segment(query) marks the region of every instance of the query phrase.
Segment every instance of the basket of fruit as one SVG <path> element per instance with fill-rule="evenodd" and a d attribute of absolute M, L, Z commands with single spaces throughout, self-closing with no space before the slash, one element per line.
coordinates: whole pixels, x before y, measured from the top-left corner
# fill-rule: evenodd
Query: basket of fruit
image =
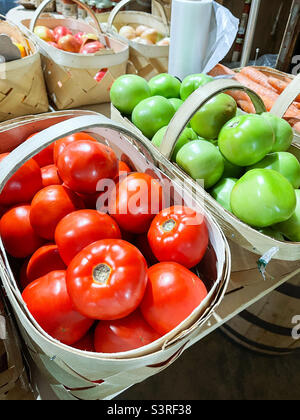
<path fill-rule="evenodd" d="M 19 336 L 6 301 L 5 300 L 2 294 L 2 286 L 0 289 L 0 400 L 12 400 L 33 399 L 33 395 L 30 388 L 22 357 Z"/>
<path fill-rule="evenodd" d="M 256 263 L 261 255 L 260 263 L 262 267 L 271 260 L 286 261 L 290 271 L 298 264 L 300 256 L 300 197 L 299 193 L 300 181 L 300 150 L 296 143 L 292 144 L 294 138 L 292 128 L 285 120 L 267 112 L 263 101 L 255 92 L 233 80 L 217 80 L 205 75 L 190 75 L 181 83 L 170 75 L 163 74 L 160 78 L 155 78 L 147 84 L 136 77 L 125 84 L 124 76 L 117 80 L 111 88 L 112 118 L 127 125 L 158 147 L 163 156 L 172 161 L 178 177 L 184 180 L 189 179 L 193 188 L 202 195 L 208 209 L 217 219 L 228 239 L 239 245 L 240 249 L 253 254 Z M 236 97 L 245 96 L 257 114 L 247 114 L 238 110 L 234 98 L 227 94 L 238 91 Z M 132 94 L 137 88 L 140 96 Z"/>
<path fill-rule="evenodd" d="M 160 17 L 155 16 L 144 12 L 136 11 L 120 11 L 132 0 L 124 0 L 116 4 L 115 8 L 110 13 L 99 14 L 98 19 L 107 33 L 118 37 L 118 39 L 128 44 L 130 48 L 130 58 L 127 73 L 137 74 L 148 80 L 154 76 L 168 70 L 170 34 L 169 23 L 163 6 L 159 0 L 154 0 L 160 12 Z"/>
<path fill-rule="evenodd" d="M 96 113 L 80 111 L 63 111 L 14 121 L 11 125 L 0 126 L 0 142 L 2 149 L 0 168 L 1 189 L 0 200 L 5 209 L 0 223 L 1 245 L 1 278 L 28 350 L 35 363 L 47 377 L 53 390 L 60 399 L 82 400 L 110 399 L 129 387 L 165 369 L 198 339 L 203 324 L 211 317 L 224 296 L 229 280 L 231 268 L 231 257 L 227 242 L 219 226 L 204 208 L 200 198 L 190 193 L 173 174 L 173 167 L 166 159 L 162 158 L 168 176 L 154 165 L 157 150 L 152 144 L 120 125 Z M 17 186 L 22 193 L 15 194 Z"/>
<path fill-rule="evenodd" d="M 48 111 L 49 107 L 40 57 L 37 45 L 24 34 L 18 27 L 8 20 L 1 20 L 0 16 L 0 122 L 5 121 L 17 117 L 30 114 L 35 114 Z"/>
<path fill-rule="evenodd" d="M 103 34 L 93 11 L 83 3 L 82 5 L 92 17 L 95 26 L 81 21 L 70 18 L 58 19 L 54 17 L 39 17 L 50 0 L 45 0 L 37 9 L 32 20 L 23 20 L 22 24 L 36 40 L 40 48 L 44 69 L 44 74 L 49 95 L 56 109 L 67 109 L 82 106 L 108 102 L 110 86 L 116 78 L 125 73 L 129 54 L 128 46 L 113 37 Z M 80 4 L 78 0 L 74 1 Z"/>

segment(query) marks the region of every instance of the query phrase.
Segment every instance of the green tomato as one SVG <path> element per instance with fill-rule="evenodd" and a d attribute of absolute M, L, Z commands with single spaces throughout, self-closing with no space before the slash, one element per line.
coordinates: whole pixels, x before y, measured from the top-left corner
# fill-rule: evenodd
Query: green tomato
<path fill-rule="evenodd" d="M 184 102 L 181 99 L 177 98 L 170 98 L 169 101 L 171 103 L 177 113 L 178 109 L 183 105 Z"/>
<path fill-rule="evenodd" d="M 205 74 L 194 74 L 186 77 L 183 81 L 181 85 L 180 94 L 181 99 L 184 101 L 195 91 L 202 86 L 214 80 L 214 78 Z"/>
<path fill-rule="evenodd" d="M 175 77 L 169 74 L 164 73 L 158 75 L 154 77 L 148 82 L 151 92 L 151 96 L 162 96 L 168 99 L 173 98 L 179 98 L 180 94 L 181 82 Z"/>
<path fill-rule="evenodd" d="M 235 100 L 231 96 L 222 93 L 216 96 L 210 100 L 202 107 L 201 107 L 193 117 L 190 123 L 194 131 L 201 137 L 209 139 L 217 139 L 220 132 L 225 123 L 232 119 L 236 114 L 237 105 Z"/>
<path fill-rule="evenodd" d="M 139 76 L 135 75 L 124 75 L 116 79 L 111 88 L 110 93 L 110 98 L 113 105 L 123 114 L 130 115 L 137 104 L 143 100 L 150 97 L 151 93 L 150 88 L 146 80 Z"/>
<path fill-rule="evenodd" d="M 147 138 L 152 139 L 155 134 L 163 127 L 167 126 L 169 124 L 175 113 L 175 111 L 169 100 L 161 96 L 155 96 L 144 100 L 137 105 L 134 109 L 132 115 L 132 121 L 134 125 L 142 131 L 142 132 Z"/>
<path fill-rule="evenodd" d="M 276 225 L 275 228 L 279 231 L 287 238 L 291 241 L 296 242 L 300 242 L 300 190 L 296 190 L 297 205 L 295 211 L 291 217 L 291 218 L 286 221 Z"/>
<path fill-rule="evenodd" d="M 265 228 L 259 229 L 259 232 L 276 240 L 281 241 L 285 241 L 285 239 L 283 235 L 279 232 L 275 230 L 272 229 L 274 228 L 267 227 L 269 228 Z"/>
<path fill-rule="evenodd" d="M 222 177 L 224 170 L 224 161 L 222 156 L 218 149 L 214 145 L 207 141 L 199 140 L 194 140 L 184 145 L 179 151 L 176 158 L 176 163 L 189 175 L 195 180 L 200 183 L 204 180 L 204 188 L 208 189 L 214 186 Z"/>
<path fill-rule="evenodd" d="M 273 130 L 275 134 L 275 142 L 271 151 L 276 152 L 287 151 L 290 147 L 292 143 L 293 139 L 293 132 L 292 128 L 288 122 L 283 119 L 276 116 L 270 113 L 263 113 L 262 116 L 267 119 L 272 126 Z"/>
<path fill-rule="evenodd" d="M 213 198 L 227 210 L 232 213 L 231 205 L 230 201 L 231 193 L 238 180 L 239 179 L 231 178 L 222 178 L 213 188 L 210 192 Z"/>
<path fill-rule="evenodd" d="M 272 169 L 280 173 L 287 178 L 288 181 L 293 185 L 294 189 L 298 189 L 300 186 L 300 164 L 297 158 L 292 154 L 288 152 L 276 152 L 274 153 L 268 154 L 265 158 L 256 164 L 248 168 L 249 170 L 259 168 Z"/>
<path fill-rule="evenodd" d="M 175 146 L 172 154 L 171 161 L 175 162 L 176 160 L 177 155 L 180 149 L 186 144 L 192 140 L 196 140 L 197 138 L 197 134 L 190 128 L 185 128 L 179 138 Z M 165 134 L 167 130 L 168 126 L 161 128 L 154 136 L 152 140 L 152 143 L 158 148 L 159 148 L 163 140 Z"/>
<path fill-rule="evenodd" d="M 270 169 L 254 169 L 247 172 L 236 184 L 231 193 L 231 207 L 234 214 L 242 221 L 254 227 L 261 228 L 268 227 L 287 220 L 293 215 L 296 207 L 296 197 L 295 190 L 287 179 L 279 173 Z"/>
<path fill-rule="evenodd" d="M 247 115 L 236 117 L 226 123 L 220 132 L 218 142 L 220 150 L 224 157 L 232 164 L 243 167 L 254 165 L 264 158 L 273 148 L 275 137 L 272 127 L 266 119 L 259 115 L 251 114 L 247 114 Z"/>

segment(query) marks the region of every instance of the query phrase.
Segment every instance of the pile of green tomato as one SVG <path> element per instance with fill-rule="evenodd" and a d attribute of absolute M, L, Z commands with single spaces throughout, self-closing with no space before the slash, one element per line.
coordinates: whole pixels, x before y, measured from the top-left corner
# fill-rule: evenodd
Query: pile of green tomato
<path fill-rule="evenodd" d="M 289 150 L 293 139 L 293 130 L 285 120 L 268 113 L 259 115 L 242 113 L 238 108 L 235 99 L 221 92 L 199 109 L 181 135 L 175 146 L 171 159 L 191 177 L 204 185 L 205 190 L 228 211 L 245 223 L 265 234 L 278 240 L 300 242 L 300 162 Z M 169 123 L 184 101 L 196 90 L 215 79 L 205 74 L 190 75 L 182 81 L 168 74 L 161 74 L 148 81 L 136 75 L 123 75 L 115 81 L 110 92 L 112 104 L 138 128 L 156 147 L 160 147 Z"/>

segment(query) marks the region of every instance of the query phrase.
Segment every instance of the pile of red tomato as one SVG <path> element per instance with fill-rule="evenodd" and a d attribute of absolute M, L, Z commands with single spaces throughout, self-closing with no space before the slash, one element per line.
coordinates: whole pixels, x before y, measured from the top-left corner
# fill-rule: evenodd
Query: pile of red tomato
<path fill-rule="evenodd" d="M 119 161 L 114 151 L 86 133 L 77 133 L 57 141 L 28 161 L 10 178 L 0 195 L 2 214 L 0 225 L 0 234 L 7 253 L 21 266 L 17 277 L 22 296 L 30 312 L 42 329 L 54 338 L 65 344 L 82 350 L 105 353 L 114 353 L 131 350 L 149 344 L 172 330 L 188 317 L 207 295 L 207 288 L 204 283 L 192 270 L 205 256 L 209 243 L 209 234 L 204 216 L 183 206 L 165 207 L 165 199 L 162 185 L 150 175 L 133 171 L 126 163 Z M 98 182 L 104 179 L 112 180 L 113 191 L 108 202 L 108 212 L 98 211 L 97 200 L 104 194 L 96 191 Z M 129 203 L 138 191 L 140 199 L 133 212 Z M 1 154 L 0 161 L 4 160 L 7 154 Z"/>

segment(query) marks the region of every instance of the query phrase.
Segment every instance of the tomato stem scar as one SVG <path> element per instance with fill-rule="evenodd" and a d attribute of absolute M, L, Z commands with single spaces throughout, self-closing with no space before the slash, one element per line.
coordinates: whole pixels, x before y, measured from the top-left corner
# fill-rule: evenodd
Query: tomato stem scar
<path fill-rule="evenodd" d="M 176 225 L 176 224 L 175 220 L 171 219 L 170 219 L 166 221 L 162 224 L 162 228 L 164 232 L 171 232 L 174 228 Z"/>
<path fill-rule="evenodd" d="M 109 279 L 110 276 L 112 271 L 111 267 L 108 265 L 103 263 L 98 265 L 93 269 L 93 278 L 94 282 L 102 284 L 106 284 Z"/>

